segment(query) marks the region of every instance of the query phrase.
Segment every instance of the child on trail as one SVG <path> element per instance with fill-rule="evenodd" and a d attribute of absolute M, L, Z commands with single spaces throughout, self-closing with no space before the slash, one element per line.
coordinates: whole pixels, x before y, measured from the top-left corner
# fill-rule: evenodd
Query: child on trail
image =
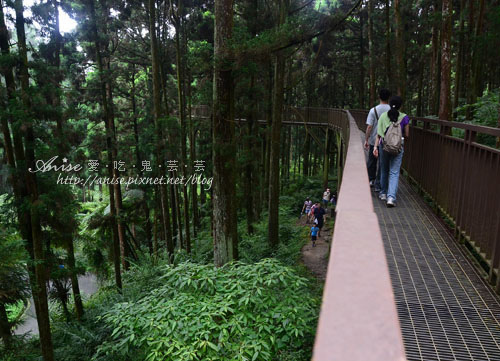
<path fill-rule="evenodd" d="M 309 223 L 309 217 L 313 203 L 310 199 L 311 198 L 307 197 L 305 202 L 304 203 L 301 213 L 304 213 L 305 210 L 306 218 L 306 223 Z"/>
<path fill-rule="evenodd" d="M 311 228 L 311 236 L 312 246 L 315 247 L 315 243 L 317 239 L 317 236 L 320 229 L 319 228 L 317 225 L 313 225 Z"/>

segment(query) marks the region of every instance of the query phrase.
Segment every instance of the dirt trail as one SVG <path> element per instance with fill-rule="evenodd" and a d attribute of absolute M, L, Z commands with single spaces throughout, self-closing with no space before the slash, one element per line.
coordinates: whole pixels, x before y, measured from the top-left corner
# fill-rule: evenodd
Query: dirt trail
<path fill-rule="evenodd" d="M 302 261 L 311 272 L 319 279 L 324 280 L 326 279 L 326 275 L 328 263 L 328 257 L 333 231 L 333 227 L 331 217 L 325 217 L 325 223 L 321 232 L 321 235 L 316 242 L 316 246 L 312 248 L 312 243 L 310 239 L 310 232 L 308 238 L 309 240 L 307 244 L 302 247 Z M 303 215 L 298 222 L 298 225 L 306 227 L 310 230 L 312 223 L 306 224 L 306 215 Z M 330 211 L 329 208 L 327 214 L 330 215 Z"/>

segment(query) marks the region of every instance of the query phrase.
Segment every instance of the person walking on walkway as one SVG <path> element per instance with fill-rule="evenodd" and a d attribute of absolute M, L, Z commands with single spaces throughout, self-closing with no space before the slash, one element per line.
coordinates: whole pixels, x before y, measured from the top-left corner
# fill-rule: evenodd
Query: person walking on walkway
<path fill-rule="evenodd" d="M 380 104 L 370 109 L 366 122 L 367 126 L 365 134 L 365 141 L 364 146 L 368 151 L 368 155 L 367 166 L 370 186 L 373 187 L 375 192 L 380 192 L 380 173 L 378 165 L 378 158 L 373 155 L 374 146 L 376 139 L 378 122 L 381 115 L 391 109 L 388 103 L 391 93 L 390 91 L 386 89 L 380 89 L 379 94 Z"/>
<path fill-rule="evenodd" d="M 409 137 L 409 118 L 405 113 L 399 112 L 403 102 L 400 96 L 394 96 L 389 100 L 390 110 L 380 116 L 377 129 L 377 135 L 373 151 L 373 155 L 380 158 L 380 183 L 381 189 L 379 194 L 379 198 L 386 202 L 387 207 L 394 207 L 395 205 L 399 179 L 400 169 L 404 151 L 403 147 L 404 139 Z"/>

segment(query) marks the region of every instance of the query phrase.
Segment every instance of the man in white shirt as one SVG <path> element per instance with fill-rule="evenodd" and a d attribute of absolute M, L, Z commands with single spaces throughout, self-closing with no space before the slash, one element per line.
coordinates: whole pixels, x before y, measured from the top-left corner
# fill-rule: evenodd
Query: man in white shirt
<path fill-rule="evenodd" d="M 377 192 L 380 188 L 380 175 L 377 170 L 378 166 L 378 158 L 373 157 L 373 150 L 377 134 L 377 128 L 378 120 L 382 114 L 390 110 L 390 107 L 388 101 L 391 95 L 390 91 L 386 89 L 381 89 L 379 92 L 380 103 L 369 111 L 366 122 L 367 126 L 366 130 L 364 147 L 368 150 L 368 160 L 367 162 L 368 174 L 370 182 L 370 186 Z"/>

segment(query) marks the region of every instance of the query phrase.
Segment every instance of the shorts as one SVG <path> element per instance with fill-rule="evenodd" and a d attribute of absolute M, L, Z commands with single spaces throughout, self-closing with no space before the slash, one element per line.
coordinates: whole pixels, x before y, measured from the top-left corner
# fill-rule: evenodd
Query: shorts
<path fill-rule="evenodd" d="M 310 209 L 306 209 L 305 212 L 305 214 L 309 214 L 311 210 Z"/>
<path fill-rule="evenodd" d="M 311 236 L 312 241 L 316 241 L 317 240 L 317 236 Z"/>
<path fill-rule="evenodd" d="M 324 205 L 327 206 L 329 202 L 330 201 L 324 199 L 322 200 Z"/>

